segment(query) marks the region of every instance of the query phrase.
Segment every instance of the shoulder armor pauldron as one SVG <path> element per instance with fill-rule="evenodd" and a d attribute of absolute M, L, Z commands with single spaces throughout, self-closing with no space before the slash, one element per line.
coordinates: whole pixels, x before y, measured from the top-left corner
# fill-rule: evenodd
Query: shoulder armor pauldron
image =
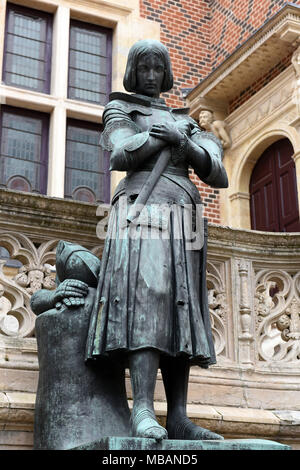
<path fill-rule="evenodd" d="M 152 111 L 149 106 L 148 102 L 128 94 L 116 92 L 110 95 L 111 101 L 106 106 L 103 115 L 104 130 L 101 135 L 100 144 L 105 150 L 111 151 L 113 147 L 111 140 L 111 135 L 116 129 L 125 128 L 130 128 L 134 134 L 139 134 L 141 131 L 135 122 L 131 119 L 131 113 L 136 112 L 145 115 L 151 115 Z"/>
<path fill-rule="evenodd" d="M 115 92 L 110 94 L 110 102 L 106 105 L 104 113 L 110 109 L 118 109 L 128 114 L 135 112 L 139 112 L 145 115 L 151 115 L 152 113 L 151 107 L 147 101 L 128 94 L 119 92 Z"/>

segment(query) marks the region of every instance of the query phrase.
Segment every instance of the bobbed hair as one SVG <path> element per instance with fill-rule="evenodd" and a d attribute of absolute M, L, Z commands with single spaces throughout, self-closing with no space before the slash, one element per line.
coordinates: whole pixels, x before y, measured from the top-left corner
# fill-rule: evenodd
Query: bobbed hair
<path fill-rule="evenodd" d="M 127 63 L 124 77 L 123 82 L 124 88 L 129 92 L 136 92 L 136 71 L 139 59 L 145 55 L 149 53 L 153 53 L 157 55 L 163 62 L 165 66 L 165 73 L 161 89 L 161 92 L 166 92 L 170 90 L 173 86 L 173 76 L 170 57 L 167 48 L 160 42 L 156 40 L 147 39 L 149 40 L 141 40 L 135 43 L 131 48 L 128 55 Z"/>

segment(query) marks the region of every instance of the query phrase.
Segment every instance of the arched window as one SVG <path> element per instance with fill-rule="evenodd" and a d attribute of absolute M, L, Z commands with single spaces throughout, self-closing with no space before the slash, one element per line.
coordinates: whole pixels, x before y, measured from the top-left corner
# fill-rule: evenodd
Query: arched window
<path fill-rule="evenodd" d="M 255 230 L 278 232 L 300 232 L 300 225 L 296 177 L 295 164 L 292 156 L 294 152 L 291 144 L 288 139 L 281 139 L 266 149 L 259 159 L 255 166 L 251 176 L 250 185 L 251 223 L 251 228 Z"/>

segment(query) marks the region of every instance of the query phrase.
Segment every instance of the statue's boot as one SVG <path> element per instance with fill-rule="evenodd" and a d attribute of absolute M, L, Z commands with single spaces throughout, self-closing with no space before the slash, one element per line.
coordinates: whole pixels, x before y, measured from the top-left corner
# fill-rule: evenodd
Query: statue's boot
<path fill-rule="evenodd" d="M 131 424 L 132 436 L 134 437 L 153 438 L 159 441 L 167 438 L 167 433 L 166 429 L 159 424 L 156 419 L 155 415 L 153 411 L 149 409 L 141 409 L 137 412 L 133 411 L 130 422 Z"/>
<path fill-rule="evenodd" d="M 154 392 L 159 361 L 159 354 L 152 350 L 146 349 L 131 353 L 129 356 L 129 364 L 133 398 L 133 407 L 130 421 L 132 436 L 136 437 L 153 438 L 159 441 L 167 438 L 167 431 L 157 421 L 153 408 Z"/>
<path fill-rule="evenodd" d="M 161 370 L 164 383 L 168 406 L 167 423 L 166 427 L 169 439 L 196 440 L 222 440 L 223 437 L 209 430 L 196 425 L 187 417 L 186 410 L 188 386 L 190 365 L 187 360 L 176 358 L 164 358 L 161 362 Z"/>
<path fill-rule="evenodd" d="M 194 440 L 223 440 L 224 438 L 220 435 L 209 430 L 201 427 L 192 422 L 187 416 L 185 416 L 176 419 L 168 418 L 166 427 L 168 432 L 169 439 Z"/>

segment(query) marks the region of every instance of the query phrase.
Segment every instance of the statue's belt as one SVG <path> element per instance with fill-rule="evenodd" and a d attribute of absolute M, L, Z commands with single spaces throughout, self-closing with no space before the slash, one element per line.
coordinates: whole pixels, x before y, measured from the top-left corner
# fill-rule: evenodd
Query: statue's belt
<path fill-rule="evenodd" d="M 167 166 L 162 175 L 167 174 L 175 175 L 178 176 L 189 177 L 188 169 L 186 168 L 175 167 Z M 154 165 L 149 164 L 147 165 L 142 166 L 144 167 L 138 168 L 138 171 L 141 172 L 145 171 L 150 172 L 153 170 L 154 166 Z M 130 171 L 126 174 L 130 175 Z"/>

